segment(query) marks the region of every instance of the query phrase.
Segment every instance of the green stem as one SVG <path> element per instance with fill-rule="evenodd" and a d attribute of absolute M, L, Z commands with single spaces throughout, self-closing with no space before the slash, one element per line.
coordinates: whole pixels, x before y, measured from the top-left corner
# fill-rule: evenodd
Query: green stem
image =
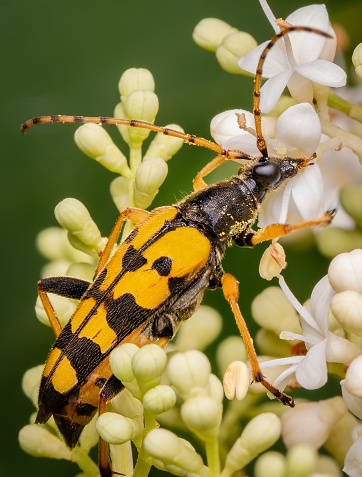
<path fill-rule="evenodd" d="M 99 477 L 99 470 L 98 466 L 90 457 L 90 456 L 79 447 L 75 447 L 71 452 L 72 456 L 72 461 L 76 463 L 79 467 L 87 476 L 92 477 Z"/>
<path fill-rule="evenodd" d="M 138 168 L 142 161 L 142 151 L 141 147 L 137 148 L 130 148 L 130 165 L 131 171 L 135 174 Z"/>
<path fill-rule="evenodd" d="M 208 467 L 210 471 L 209 477 L 218 477 L 220 474 L 220 467 L 219 446 L 218 437 L 214 437 L 206 442 L 206 455 L 207 459 Z"/>
<path fill-rule="evenodd" d="M 334 92 L 330 91 L 328 95 L 328 106 L 336 109 L 344 113 L 348 116 L 362 123 L 362 106 L 351 103 L 348 102 L 336 95 Z"/>
<path fill-rule="evenodd" d="M 134 472 L 132 477 L 147 477 L 149 473 L 151 468 L 151 464 L 150 464 L 144 460 L 141 456 L 141 454 L 139 454 L 135 467 Z"/>

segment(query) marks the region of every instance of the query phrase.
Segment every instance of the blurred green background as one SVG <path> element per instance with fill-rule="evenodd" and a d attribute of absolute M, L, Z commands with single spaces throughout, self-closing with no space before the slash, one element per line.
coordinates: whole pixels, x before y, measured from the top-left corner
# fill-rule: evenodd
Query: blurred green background
<path fill-rule="evenodd" d="M 52 332 L 37 321 L 34 312 L 36 285 L 43 260 L 37 253 L 34 243 L 37 233 L 44 228 L 56 224 L 53 213 L 54 206 L 65 197 L 76 197 L 86 205 L 105 236 L 109 233 L 118 214 L 107 190 L 113 175 L 83 155 L 73 143 L 74 125 L 49 125 L 32 128 L 24 138 L 19 129 L 21 123 L 31 117 L 47 114 L 112 115 L 114 106 L 119 100 L 117 85 L 122 72 L 129 67 L 144 67 L 152 70 L 161 107 L 156 122 L 161 125 L 172 122 L 181 124 L 187 132 L 209 138 L 209 122 L 215 114 L 230 108 L 251 108 L 253 83 L 250 78 L 229 75 L 218 66 L 214 55 L 201 49 L 193 43 L 191 35 L 195 24 L 204 17 L 219 17 L 238 29 L 248 31 L 260 42 L 270 38 L 273 32 L 256 0 L 165 1 L 160 0 L 129 2 L 118 0 L 31 0 L 0 0 L 0 28 L 2 51 L 1 84 L 2 216 L 2 308 L 1 335 L 2 367 L 2 456 L 0 463 L 0 476 L 69 476 L 77 474 L 77 468 L 68 462 L 31 458 L 19 449 L 17 439 L 18 430 L 26 424 L 34 407 L 21 392 L 21 378 L 26 369 L 44 362 L 53 340 Z M 169 175 L 153 206 L 175 203 L 191 190 L 192 178 L 214 156 L 208 151 L 186 145 L 169 164 Z M 243 251 L 235 247 L 227 252 L 224 268 L 240 280 L 241 306 L 246 318 L 250 320 L 250 302 L 267 284 L 258 276 L 258 264 L 263 248 Z M 326 273 L 328 262 L 319 256 L 314 249 L 307 251 L 295 248 L 288 252 L 289 267 L 285 274 L 292 289 L 302 301 L 308 297 L 316 281 Z M 328 0 L 327 5 L 332 21 L 342 24 L 351 35 L 351 49 L 360 41 L 360 25 L 362 6 L 360 0 Z M 206 293 L 205 302 L 216 307 L 224 316 L 224 334 L 237 333 L 231 313 L 223 301 L 221 291 Z M 285 17 L 297 8 L 306 5 L 307 1 L 271 0 L 270 5 L 277 17 Z M 121 140 L 116 128 L 109 127 L 108 131 L 121 147 Z M 230 174 L 238 167 L 233 165 L 220 170 L 221 176 Z M 350 69 L 350 53 L 346 58 Z"/>

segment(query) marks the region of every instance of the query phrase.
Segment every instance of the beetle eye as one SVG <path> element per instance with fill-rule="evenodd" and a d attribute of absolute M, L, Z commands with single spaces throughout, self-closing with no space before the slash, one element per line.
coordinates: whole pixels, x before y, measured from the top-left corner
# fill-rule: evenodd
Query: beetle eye
<path fill-rule="evenodd" d="M 268 186 L 276 184 L 280 180 L 281 174 L 280 167 L 276 164 L 267 158 L 262 158 L 254 165 L 252 175 L 255 180 L 259 183 L 264 186 Z"/>

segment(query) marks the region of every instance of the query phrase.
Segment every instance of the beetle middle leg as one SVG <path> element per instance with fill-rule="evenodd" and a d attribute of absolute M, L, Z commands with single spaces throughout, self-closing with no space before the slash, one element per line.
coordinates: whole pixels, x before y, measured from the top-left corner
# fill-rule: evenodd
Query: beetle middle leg
<path fill-rule="evenodd" d="M 232 274 L 225 273 L 221 279 L 223 292 L 226 299 L 230 305 L 233 313 L 240 333 L 244 341 L 247 351 L 254 381 L 260 383 L 279 400 L 284 404 L 294 408 L 294 402 L 293 398 L 281 392 L 265 380 L 258 363 L 256 353 L 253 342 L 244 319 L 241 313 L 238 303 L 239 291 L 238 286 L 238 282 Z"/>

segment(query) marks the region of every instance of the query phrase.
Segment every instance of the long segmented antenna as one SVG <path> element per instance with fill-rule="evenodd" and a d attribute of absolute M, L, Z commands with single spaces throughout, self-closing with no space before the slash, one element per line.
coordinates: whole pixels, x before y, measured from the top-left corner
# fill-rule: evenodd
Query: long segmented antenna
<path fill-rule="evenodd" d="M 261 54 L 257 67 L 255 79 L 254 93 L 254 107 L 253 111 L 257 138 L 257 146 L 262 155 L 267 158 L 268 154 L 266 143 L 262 133 L 260 103 L 260 87 L 262 79 L 262 73 L 263 67 L 267 54 L 276 42 L 281 38 L 293 31 L 304 31 L 314 33 L 329 38 L 333 38 L 331 35 L 321 30 L 315 28 L 304 26 L 290 26 L 274 36 L 264 49 Z"/>
<path fill-rule="evenodd" d="M 186 143 L 204 147 L 214 151 L 219 155 L 227 159 L 244 159 L 249 160 L 253 159 L 250 155 L 233 149 L 225 149 L 213 142 L 197 136 L 184 133 L 171 129 L 154 125 L 145 121 L 124 119 L 98 116 L 92 117 L 61 115 L 54 115 L 50 116 L 42 116 L 31 119 L 22 124 L 20 132 L 25 133 L 28 128 L 36 124 L 49 123 L 87 123 L 104 124 L 125 125 L 131 127 L 137 127 L 147 129 L 167 135 L 183 139 Z M 263 67 L 267 54 L 277 41 L 289 33 L 295 31 L 305 31 L 321 35 L 327 38 L 333 38 L 331 35 L 321 30 L 305 26 L 292 26 L 283 30 L 279 33 L 275 35 L 264 49 L 260 57 L 257 67 L 255 79 L 254 94 L 254 107 L 253 111 L 257 138 L 257 146 L 259 150 L 264 157 L 268 157 L 268 154 L 265 140 L 262 134 L 260 103 L 260 87 L 262 79 L 262 73 Z"/>

